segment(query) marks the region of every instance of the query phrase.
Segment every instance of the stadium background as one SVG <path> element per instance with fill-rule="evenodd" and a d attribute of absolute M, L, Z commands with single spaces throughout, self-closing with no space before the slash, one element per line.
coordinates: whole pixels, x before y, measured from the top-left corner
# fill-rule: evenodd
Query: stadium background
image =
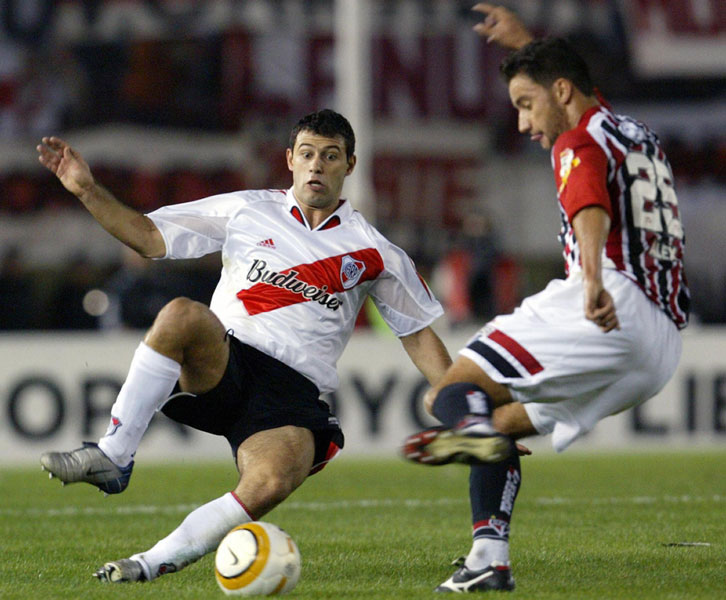
<path fill-rule="evenodd" d="M 167 299 L 182 294 L 206 301 L 211 294 L 219 267 L 218 256 L 191 263 L 139 261 L 108 236 L 37 162 L 34 148 L 42 135 L 59 134 L 84 153 L 99 180 L 128 204 L 142 210 L 240 188 L 289 187 L 284 151 L 290 126 L 304 113 L 329 105 L 350 117 L 359 139 L 359 167 L 345 188 L 354 203 L 387 235 L 411 254 L 448 309 L 436 327 L 453 353 L 487 316 L 507 310 L 562 271 L 549 156 L 516 132 L 516 117 L 496 69 L 503 55 L 472 33 L 471 0 L 356 0 L 80 1 L 3 0 L 0 4 L 0 254 L 0 457 L 7 462 L 33 461 L 49 447 L 75 447 L 81 439 L 96 439 L 105 429 L 106 415 L 142 331 Z M 551 0 L 507 1 L 535 32 L 569 36 L 591 65 L 596 82 L 617 110 L 643 120 L 659 133 L 672 164 L 687 237 L 687 267 L 693 295 L 693 323 L 685 335 L 684 361 L 672 383 L 645 407 L 608 420 L 575 448 L 725 445 L 726 429 L 726 257 L 721 239 L 726 226 L 726 11 L 719 0 Z M 352 453 L 389 453 L 404 435 L 426 422 L 417 403 L 423 384 L 393 337 L 378 328 L 375 315 L 367 311 L 341 363 L 341 390 L 329 400 L 338 408 Z M 166 422 L 155 423 L 141 450 L 159 458 L 227 455 L 221 441 L 179 430 Z M 469 286 L 476 286 L 485 302 L 472 302 Z"/>

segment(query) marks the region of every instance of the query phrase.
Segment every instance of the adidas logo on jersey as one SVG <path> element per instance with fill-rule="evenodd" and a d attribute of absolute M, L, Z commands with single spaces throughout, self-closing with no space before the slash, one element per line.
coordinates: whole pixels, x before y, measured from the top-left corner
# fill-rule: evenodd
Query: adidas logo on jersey
<path fill-rule="evenodd" d="M 274 249 L 276 248 L 276 246 L 273 240 L 274 239 L 268 238 L 257 243 L 257 246 L 266 247 Z"/>

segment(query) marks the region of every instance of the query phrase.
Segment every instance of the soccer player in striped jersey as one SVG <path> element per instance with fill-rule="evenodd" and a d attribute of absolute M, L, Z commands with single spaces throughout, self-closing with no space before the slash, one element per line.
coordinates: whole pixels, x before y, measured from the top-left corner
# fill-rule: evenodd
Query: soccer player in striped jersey
<path fill-rule="evenodd" d="M 445 426 L 418 433 L 405 440 L 404 452 L 410 459 L 423 464 L 472 463 L 470 481 L 473 533 L 472 549 L 459 568 L 438 591 L 513 590 L 508 541 L 512 512 L 521 481 L 519 454 L 528 452 L 515 441 L 531 435 L 551 435 L 554 448 L 559 452 L 593 428 L 599 420 L 639 404 L 658 393 L 674 373 L 681 354 L 680 330 L 688 323 L 689 293 L 683 269 L 684 236 L 671 169 L 655 134 L 639 121 L 614 113 L 593 87 L 586 64 L 566 41 L 558 38 L 534 39 L 513 13 L 503 8 L 481 3 L 474 8 L 487 16 L 474 30 L 494 42 L 515 49 L 500 65 L 518 116 L 518 130 L 551 153 L 559 208 L 566 280 L 552 280 L 542 292 L 528 298 L 511 314 L 499 316 L 487 324 L 468 342 L 442 380 L 426 396 L 427 407 Z"/>

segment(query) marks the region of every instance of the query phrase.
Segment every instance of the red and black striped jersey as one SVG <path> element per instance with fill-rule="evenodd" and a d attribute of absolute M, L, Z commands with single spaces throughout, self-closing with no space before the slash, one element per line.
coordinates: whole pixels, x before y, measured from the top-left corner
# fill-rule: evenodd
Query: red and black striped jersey
<path fill-rule="evenodd" d="M 561 222 L 560 236 L 567 274 L 580 269 L 580 253 L 571 221 L 579 210 L 588 206 L 601 206 L 611 216 L 611 226 L 604 250 L 603 267 L 616 269 L 635 281 L 647 296 L 660 307 L 680 329 L 688 324 L 690 297 L 683 265 L 684 235 L 671 169 L 657 137 L 647 126 L 629 117 L 615 114 L 603 105 L 589 109 L 576 127 L 559 136 L 552 150 L 552 161 L 558 193 Z"/>

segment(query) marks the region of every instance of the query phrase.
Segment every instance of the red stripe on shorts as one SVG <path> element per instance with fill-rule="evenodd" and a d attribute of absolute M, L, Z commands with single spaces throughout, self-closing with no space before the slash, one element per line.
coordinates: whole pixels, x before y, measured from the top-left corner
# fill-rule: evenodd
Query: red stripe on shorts
<path fill-rule="evenodd" d="M 317 464 L 313 466 L 309 474 L 310 475 L 317 473 L 323 469 L 341 450 L 341 449 L 338 445 L 331 441 L 327 450 L 324 460 Z"/>
<path fill-rule="evenodd" d="M 494 329 L 487 337 L 504 348 L 528 371 L 531 376 L 544 370 L 544 367 L 523 347 L 515 340 L 499 330 Z"/>

